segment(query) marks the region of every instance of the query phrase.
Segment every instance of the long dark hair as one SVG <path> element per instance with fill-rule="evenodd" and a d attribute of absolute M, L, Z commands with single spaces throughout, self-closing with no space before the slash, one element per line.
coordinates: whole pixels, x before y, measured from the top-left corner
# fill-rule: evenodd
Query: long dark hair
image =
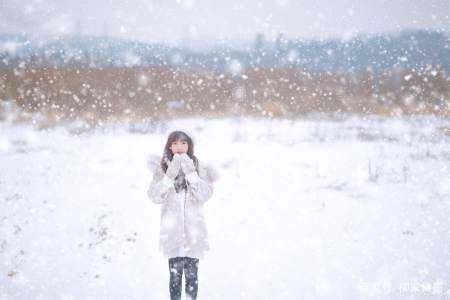
<path fill-rule="evenodd" d="M 166 160 L 167 159 L 171 161 L 172 161 L 174 155 L 171 150 L 170 147 L 174 141 L 186 141 L 188 144 L 188 150 L 187 155 L 194 161 L 194 165 L 198 174 L 198 160 L 196 156 L 194 154 L 194 144 L 192 139 L 189 135 L 182 131 L 174 131 L 169 134 L 164 150 L 163 156 L 161 160 L 161 167 L 165 173 L 168 167 Z"/>

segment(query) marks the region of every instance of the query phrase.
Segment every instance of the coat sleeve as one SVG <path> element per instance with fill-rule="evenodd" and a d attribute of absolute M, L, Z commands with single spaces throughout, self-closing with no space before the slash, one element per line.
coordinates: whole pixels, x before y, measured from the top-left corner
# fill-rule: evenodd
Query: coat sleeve
<path fill-rule="evenodd" d="M 195 199 L 201 203 L 205 203 L 206 201 L 210 199 L 213 193 L 213 184 L 211 180 L 209 180 L 205 173 L 201 172 L 199 176 L 196 171 L 186 175 L 186 178 L 189 183 L 188 187 L 188 191 L 191 192 Z"/>
<path fill-rule="evenodd" d="M 154 171 L 152 180 L 147 191 L 148 196 L 153 203 L 160 204 L 165 203 L 168 199 L 169 195 L 174 188 L 173 180 L 166 176 L 161 168 L 156 168 L 156 170 Z"/>

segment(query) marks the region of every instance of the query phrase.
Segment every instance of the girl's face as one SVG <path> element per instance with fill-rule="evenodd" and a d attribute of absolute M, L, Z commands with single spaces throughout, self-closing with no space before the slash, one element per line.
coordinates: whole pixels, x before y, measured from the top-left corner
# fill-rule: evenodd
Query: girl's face
<path fill-rule="evenodd" d="M 180 154 L 187 153 L 188 151 L 188 143 L 187 141 L 177 140 L 178 141 L 174 141 L 171 145 L 170 148 L 173 154 L 177 154 L 176 153 Z"/>

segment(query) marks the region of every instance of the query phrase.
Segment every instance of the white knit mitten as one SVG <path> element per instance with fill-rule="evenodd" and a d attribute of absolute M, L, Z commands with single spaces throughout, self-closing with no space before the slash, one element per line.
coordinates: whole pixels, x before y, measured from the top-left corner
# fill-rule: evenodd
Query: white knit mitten
<path fill-rule="evenodd" d="M 174 154 L 172 161 L 166 159 L 166 163 L 168 164 L 168 167 L 166 171 L 166 176 L 173 180 L 175 179 L 179 172 L 181 167 L 181 156 L 178 154 Z"/>
<path fill-rule="evenodd" d="M 185 153 L 184 152 L 181 156 L 181 167 L 184 173 L 187 175 L 192 173 L 195 172 L 195 168 L 194 161 Z"/>

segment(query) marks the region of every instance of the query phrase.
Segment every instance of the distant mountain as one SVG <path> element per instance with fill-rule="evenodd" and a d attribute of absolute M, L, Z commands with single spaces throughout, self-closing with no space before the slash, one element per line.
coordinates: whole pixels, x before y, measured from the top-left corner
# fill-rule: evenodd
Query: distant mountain
<path fill-rule="evenodd" d="M 40 66 L 81 66 L 98 67 L 121 66 L 148 65 L 157 65 L 164 64 L 165 55 L 172 53 L 175 49 L 159 44 L 150 44 L 134 41 L 107 37 L 75 36 L 58 37 L 43 41 L 27 40 L 15 38 L 0 36 L 0 57 L 2 60 L 0 66 L 4 68 L 14 66 L 23 62 Z"/>
<path fill-rule="evenodd" d="M 445 69 L 450 71 L 450 41 L 449 36 L 435 31 L 415 30 L 406 30 L 397 34 L 369 36 L 359 36 L 347 41 L 334 40 L 322 42 L 306 41 L 290 42 L 286 48 L 280 47 L 278 51 L 281 57 L 289 51 L 296 51 L 298 63 L 317 70 L 327 70 L 358 71 L 370 68 L 376 72 L 397 67 L 405 68 L 409 69 L 414 68 L 418 69 L 426 67 L 428 65 L 440 65 Z"/>
<path fill-rule="evenodd" d="M 250 67 L 281 67 L 292 66 L 312 71 L 326 71 L 357 72 L 370 69 L 377 73 L 387 69 L 398 68 L 419 69 L 439 65 L 445 70 L 450 71 L 450 37 L 442 32 L 423 30 L 407 30 L 394 34 L 384 34 L 369 36 L 361 35 L 348 40 L 287 40 L 280 38 L 273 42 L 255 41 L 254 46 L 245 50 L 224 46 L 211 47 L 200 51 L 185 48 L 146 43 L 108 37 L 76 36 L 57 37 L 42 41 L 32 40 L 23 35 L 0 35 L 0 68 L 12 68 L 25 64 L 39 66 L 102 67 L 122 66 L 126 67 L 137 66 L 174 66 L 184 69 L 196 69 L 213 70 L 221 72 L 239 72 Z"/>

